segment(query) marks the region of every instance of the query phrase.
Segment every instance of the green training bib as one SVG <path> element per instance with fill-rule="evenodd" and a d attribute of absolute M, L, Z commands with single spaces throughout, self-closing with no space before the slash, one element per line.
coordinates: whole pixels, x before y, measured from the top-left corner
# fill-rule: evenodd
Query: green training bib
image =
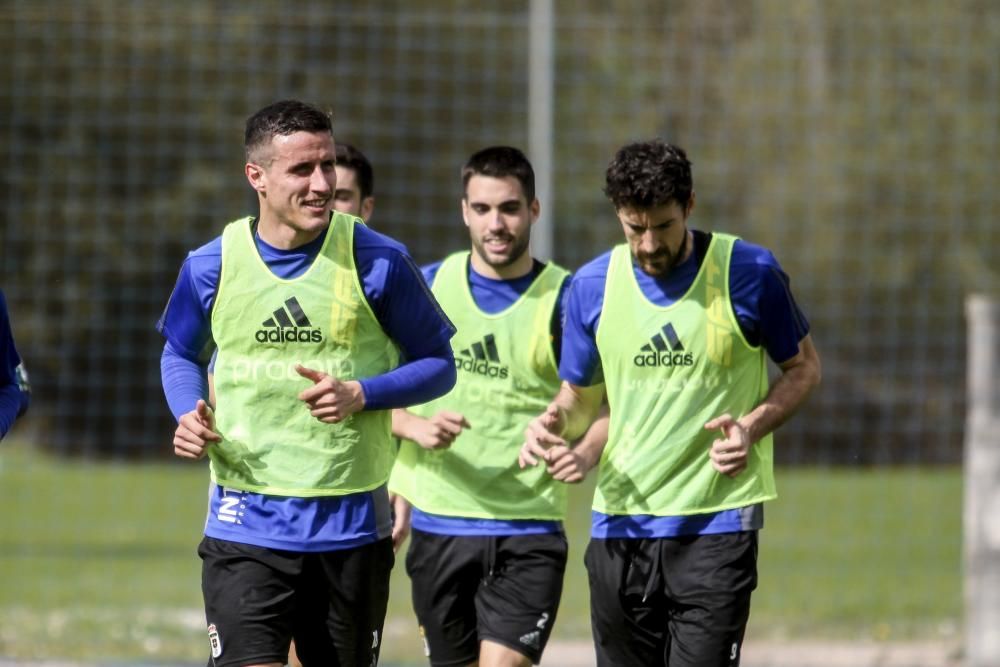
<path fill-rule="evenodd" d="M 560 383 L 551 341 L 550 324 L 562 284 L 569 272 L 553 264 L 547 265 L 524 294 L 504 311 L 493 315 L 482 312 L 474 302 L 467 278 L 469 252 L 459 253 L 447 257 L 436 274 L 432 291 L 459 331 L 451 341 L 459 378 L 451 393 L 410 410 L 428 418 L 442 409 L 462 413 L 471 424 L 448 449 L 431 451 L 404 439 L 392 473 L 390 489 L 402 495 L 422 511 L 448 516 L 494 519 L 563 519 L 566 512 L 566 484 L 555 482 L 542 466 L 520 470 L 517 459 L 528 421 L 542 412 L 557 392 Z"/>
<path fill-rule="evenodd" d="M 321 250 L 305 274 L 290 280 L 275 276 L 260 257 L 254 241 L 252 219 L 244 218 L 228 224 L 222 235 L 222 268 L 211 320 L 218 351 L 215 372 L 217 429 L 224 441 L 208 448 L 214 482 L 227 487 L 275 495 L 302 497 L 340 495 L 374 489 L 387 481 L 394 456 L 389 411 L 359 411 L 339 424 L 325 424 L 314 418 L 298 394 L 314 384 L 294 371 L 297 363 L 345 381 L 374 376 L 394 368 L 397 362 L 396 349 L 379 324 L 364 295 L 353 259 L 354 228 L 361 220 L 335 212 Z"/>
<path fill-rule="evenodd" d="M 752 410 L 766 394 L 768 385 L 763 348 L 751 346 L 742 335 L 732 309 L 729 292 L 729 265 L 735 236 L 714 234 L 697 276 L 686 295 L 670 306 L 656 306 L 642 293 L 634 275 L 630 247 L 620 244 L 612 252 L 596 340 L 604 371 L 611 414 L 608 443 L 602 456 L 593 509 L 607 514 L 672 516 L 712 512 L 740 507 L 777 497 L 772 467 L 772 439 L 770 434 L 752 446 L 747 469 L 734 479 L 713 470 L 708 449 L 721 432 L 705 430 L 704 423 L 727 412 L 737 418 Z"/>

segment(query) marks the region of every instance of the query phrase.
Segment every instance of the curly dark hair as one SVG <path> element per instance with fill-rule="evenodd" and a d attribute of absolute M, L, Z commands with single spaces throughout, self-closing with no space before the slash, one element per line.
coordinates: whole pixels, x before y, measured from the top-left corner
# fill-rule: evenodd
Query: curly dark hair
<path fill-rule="evenodd" d="M 302 131 L 315 133 L 326 132 L 332 134 L 332 124 L 330 114 L 312 105 L 295 100 L 283 100 L 272 104 L 259 110 L 247 120 L 245 131 L 245 145 L 247 162 L 261 161 L 261 149 L 269 145 L 275 136 L 283 136 Z"/>
<path fill-rule="evenodd" d="M 685 208 L 690 201 L 693 189 L 691 163 L 683 149 L 658 139 L 636 142 L 621 147 L 608 165 L 604 192 L 616 209 L 629 208 L 644 210 L 674 202 Z"/>

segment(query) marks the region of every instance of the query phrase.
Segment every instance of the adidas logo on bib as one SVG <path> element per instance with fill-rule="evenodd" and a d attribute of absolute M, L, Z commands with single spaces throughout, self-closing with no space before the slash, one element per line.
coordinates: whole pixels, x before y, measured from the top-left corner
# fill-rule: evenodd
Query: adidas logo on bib
<path fill-rule="evenodd" d="M 634 365 L 641 367 L 665 367 L 692 366 L 694 362 L 692 353 L 686 351 L 671 323 L 667 323 L 655 334 L 650 338 L 650 342 L 642 346 L 639 353 L 634 356 L 633 361 Z"/>
<path fill-rule="evenodd" d="M 260 329 L 255 332 L 255 339 L 261 343 L 312 342 L 316 343 L 324 341 L 321 329 L 313 327 L 295 296 L 285 300 L 284 305 L 273 312 L 273 316 L 263 321 Z"/>
<path fill-rule="evenodd" d="M 508 366 L 501 365 L 494 334 L 487 334 L 482 341 L 472 343 L 469 347 L 458 351 L 455 356 L 456 369 L 494 378 L 503 379 L 508 378 L 509 372 Z"/>

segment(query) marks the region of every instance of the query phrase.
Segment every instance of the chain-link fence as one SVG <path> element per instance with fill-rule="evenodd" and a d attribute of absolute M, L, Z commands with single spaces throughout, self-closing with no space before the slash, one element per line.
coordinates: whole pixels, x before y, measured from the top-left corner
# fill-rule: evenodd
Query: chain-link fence
<path fill-rule="evenodd" d="M 685 146 L 694 163 L 698 203 L 692 226 L 733 232 L 772 248 L 792 278 L 794 292 L 808 314 L 824 364 L 824 385 L 802 414 L 783 429 L 777 449 L 780 460 L 877 463 L 959 461 L 964 413 L 964 293 L 1000 283 L 996 175 L 1000 113 L 1000 8 L 995 2 L 726 1 L 642 2 L 555 1 L 552 202 L 541 202 L 554 232 L 554 256 L 571 269 L 620 240 L 620 228 L 601 193 L 604 169 L 615 148 L 631 139 L 660 136 Z M 427 1 L 362 3 L 233 1 L 160 3 L 152 0 L 6 0 L 0 4 L 0 183 L 3 189 L 0 280 L 10 302 L 18 346 L 32 373 L 36 393 L 30 418 L 19 426 L 56 451 L 148 457 L 168 455 L 171 424 L 159 384 L 158 360 L 162 342 L 153 327 L 186 252 L 218 234 L 226 221 L 253 212 L 254 201 L 242 174 L 242 123 L 253 110 L 282 97 L 298 97 L 333 109 L 336 137 L 359 145 L 375 163 L 377 199 L 373 225 L 406 243 L 421 263 L 468 244 L 460 214 L 460 165 L 472 151 L 498 141 L 528 148 L 529 3 Z"/>

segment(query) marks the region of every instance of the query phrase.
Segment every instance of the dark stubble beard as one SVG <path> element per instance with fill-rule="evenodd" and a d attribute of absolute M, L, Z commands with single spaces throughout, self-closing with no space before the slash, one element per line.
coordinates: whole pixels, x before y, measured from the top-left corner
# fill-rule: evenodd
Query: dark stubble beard
<path fill-rule="evenodd" d="M 683 239 L 682 244 L 675 255 L 668 248 L 664 248 L 661 252 L 654 255 L 636 255 L 637 262 L 641 270 L 651 276 L 656 277 L 663 277 L 669 274 L 682 260 L 685 256 L 690 242 L 689 233 L 686 229 Z M 663 256 L 667 258 L 666 266 L 663 270 L 654 272 L 647 270 L 643 260 L 653 257 L 659 258 Z"/>
<path fill-rule="evenodd" d="M 477 240 L 474 244 L 479 255 L 486 264 L 494 268 L 502 268 L 510 265 L 515 262 L 528 251 L 530 244 L 530 236 L 526 235 L 520 237 L 510 237 L 512 241 L 511 253 L 499 261 L 492 259 L 485 249 L 485 243 Z"/>

